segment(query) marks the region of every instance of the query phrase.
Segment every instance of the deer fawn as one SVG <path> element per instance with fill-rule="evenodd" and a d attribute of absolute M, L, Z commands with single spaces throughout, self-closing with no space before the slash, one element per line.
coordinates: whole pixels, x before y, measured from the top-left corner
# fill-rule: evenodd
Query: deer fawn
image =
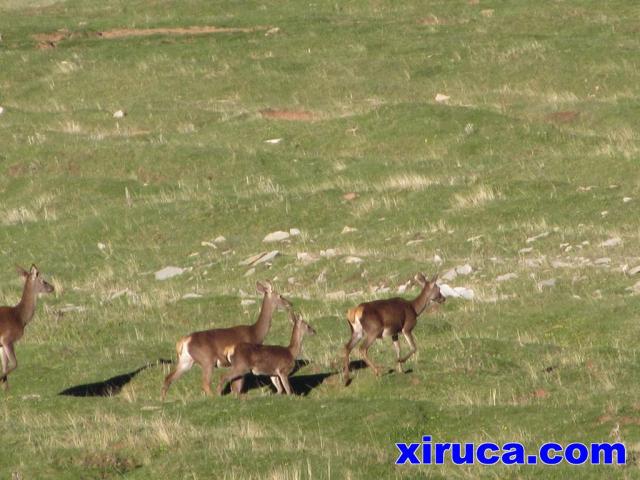
<path fill-rule="evenodd" d="M 14 344 L 23 337 L 25 326 L 32 320 L 35 313 L 38 293 L 51 293 L 55 288 L 42 278 L 36 266 L 32 265 L 29 272 L 17 266 L 17 272 L 26 280 L 20 302 L 15 307 L 0 307 L 0 354 L 2 365 L 2 376 L 0 382 L 5 390 L 9 387 L 7 375 L 17 368 L 17 361 L 14 349 Z"/>
<path fill-rule="evenodd" d="M 211 375 L 214 367 L 228 367 L 229 363 L 224 353 L 226 349 L 242 342 L 261 344 L 269 331 L 273 315 L 277 308 L 290 309 L 293 305 L 273 289 L 272 284 L 268 281 L 264 283 L 257 282 L 256 287 L 258 292 L 264 295 L 258 320 L 252 325 L 245 325 L 194 332 L 180 339 L 176 344 L 177 360 L 177 367 L 165 378 L 161 394 L 162 401 L 164 400 L 170 385 L 192 367 L 195 362 L 202 368 L 202 388 L 207 395 L 211 395 Z M 241 389 L 241 384 L 236 388 Z"/>
<path fill-rule="evenodd" d="M 422 287 L 420 294 L 414 299 L 410 301 L 398 297 L 362 303 L 356 307 L 348 310 L 347 317 L 351 332 L 351 338 L 345 346 L 344 371 L 344 381 L 347 385 L 349 381 L 349 359 L 351 351 L 364 336 L 364 342 L 360 348 L 364 360 L 376 375 L 380 374 L 379 369 L 371 361 L 368 356 L 368 351 L 371 345 L 379 338 L 391 336 L 396 354 L 398 371 L 402 372 L 402 364 L 415 353 L 417 349 L 412 332 L 417 323 L 417 319 L 431 302 L 443 303 L 445 299 L 436 283 L 437 275 L 429 282 L 423 274 L 419 273 L 414 278 Z M 401 331 L 410 347 L 410 352 L 401 358 L 398 336 Z"/>
<path fill-rule="evenodd" d="M 300 354 L 303 338 L 305 334 L 315 335 L 316 331 L 297 314 L 290 310 L 290 317 L 293 323 L 293 329 L 289 347 L 256 344 L 250 343 L 241 343 L 227 348 L 226 355 L 231 365 L 231 369 L 229 373 L 221 377 L 217 390 L 220 396 L 226 383 L 242 377 L 250 372 L 256 375 L 268 375 L 279 394 L 283 392 L 283 386 L 287 395 L 291 395 L 292 391 L 288 378 L 295 366 L 296 358 Z"/>

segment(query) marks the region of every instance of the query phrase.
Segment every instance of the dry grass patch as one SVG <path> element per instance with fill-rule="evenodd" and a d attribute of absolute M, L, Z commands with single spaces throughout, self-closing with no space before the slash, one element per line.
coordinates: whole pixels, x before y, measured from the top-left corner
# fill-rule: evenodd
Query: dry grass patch
<path fill-rule="evenodd" d="M 486 204 L 502 197 L 500 193 L 495 191 L 490 187 L 481 185 L 481 186 L 475 188 L 471 191 L 465 194 L 458 194 L 454 195 L 453 204 L 453 208 L 458 210 L 462 209 L 477 208 L 484 206 Z"/>

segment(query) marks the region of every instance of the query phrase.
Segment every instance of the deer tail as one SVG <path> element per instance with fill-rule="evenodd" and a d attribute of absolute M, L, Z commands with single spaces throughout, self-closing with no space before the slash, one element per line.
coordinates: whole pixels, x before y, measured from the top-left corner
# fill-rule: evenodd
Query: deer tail
<path fill-rule="evenodd" d="M 347 319 L 350 325 L 353 327 L 361 323 L 360 322 L 361 317 L 362 319 L 364 307 L 362 305 L 356 306 L 358 307 L 350 308 L 347 312 Z"/>
<path fill-rule="evenodd" d="M 232 345 L 225 348 L 223 354 L 229 363 L 232 363 L 232 358 L 235 352 L 235 345 Z"/>

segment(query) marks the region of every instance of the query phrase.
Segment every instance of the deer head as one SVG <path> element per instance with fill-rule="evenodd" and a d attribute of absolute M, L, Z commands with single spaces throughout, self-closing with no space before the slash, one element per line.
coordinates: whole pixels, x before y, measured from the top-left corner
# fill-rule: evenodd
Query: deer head
<path fill-rule="evenodd" d="M 27 285 L 33 289 L 32 291 L 37 294 L 40 293 L 50 293 L 54 291 L 54 287 L 43 278 L 34 263 L 32 265 L 29 271 L 28 271 L 18 266 L 16 268 L 18 274 L 24 278 Z"/>
<path fill-rule="evenodd" d="M 270 281 L 261 282 L 257 281 L 256 284 L 256 290 L 260 293 L 266 296 L 272 304 L 276 309 L 292 309 L 292 303 L 284 297 L 274 290 L 273 286 Z"/>
<path fill-rule="evenodd" d="M 314 335 L 318 332 L 301 318 L 303 317 L 298 313 L 292 311 L 294 310 L 290 310 L 289 317 L 294 326 L 298 326 L 298 327 L 303 335 Z"/>
<path fill-rule="evenodd" d="M 441 294 L 439 286 L 437 284 L 438 274 L 436 273 L 430 281 L 423 273 L 420 272 L 415 275 L 414 279 L 423 289 L 427 288 L 429 292 L 429 299 L 434 302 L 441 304 L 445 302 L 446 298 Z"/>

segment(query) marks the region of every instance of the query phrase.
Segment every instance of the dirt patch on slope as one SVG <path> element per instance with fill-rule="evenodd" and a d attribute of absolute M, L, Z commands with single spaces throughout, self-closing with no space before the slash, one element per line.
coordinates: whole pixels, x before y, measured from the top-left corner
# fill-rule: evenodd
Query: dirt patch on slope
<path fill-rule="evenodd" d="M 575 121 L 579 116 L 579 112 L 575 111 L 559 111 L 551 114 L 547 116 L 548 120 L 559 123 L 569 123 Z"/>
<path fill-rule="evenodd" d="M 301 111 L 293 110 L 285 110 L 268 109 L 264 110 L 261 110 L 260 113 L 263 118 L 280 120 L 295 121 L 308 121 L 306 122 L 317 120 L 317 116 L 313 113 L 308 111 L 300 110 Z"/>

